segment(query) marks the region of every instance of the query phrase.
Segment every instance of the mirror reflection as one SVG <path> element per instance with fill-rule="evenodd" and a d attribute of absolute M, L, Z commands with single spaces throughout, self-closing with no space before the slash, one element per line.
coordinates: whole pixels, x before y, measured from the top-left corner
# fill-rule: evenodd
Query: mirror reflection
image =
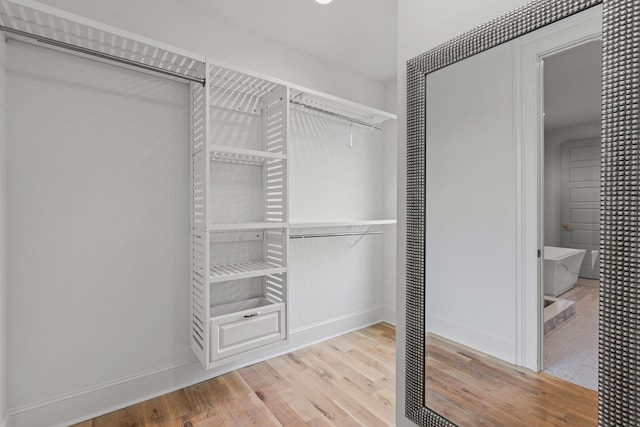
<path fill-rule="evenodd" d="M 425 405 L 458 425 L 597 425 L 597 382 L 599 255 L 601 41 L 592 35 L 601 29 L 601 8 L 594 8 L 511 42 L 499 46 L 427 75 L 425 322 L 426 346 L 425 377 Z M 531 207 L 522 200 L 538 200 Z"/>
<path fill-rule="evenodd" d="M 598 384 L 598 306 L 600 235 L 600 200 L 601 82 L 602 44 L 599 40 L 581 45 L 544 58 L 544 99 L 543 216 L 544 222 L 543 281 L 543 372 L 596 391 Z"/>

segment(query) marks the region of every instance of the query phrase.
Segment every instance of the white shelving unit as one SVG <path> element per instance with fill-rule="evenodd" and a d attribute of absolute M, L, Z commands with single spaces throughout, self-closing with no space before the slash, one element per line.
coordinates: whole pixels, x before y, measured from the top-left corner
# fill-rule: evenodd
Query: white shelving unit
<path fill-rule="evenodd" d="M 191 84 L 192 130 L 192 201 L 193 223 L 192 248 L 193 271 L 192 278 L 192 348 L 206 368 L 211 368 L 275 344 L 287 342 L 288 296 L 287 276 L 288 218 L 287 166 L 288 90 L 286 86 L 252 74 L 208 62 L 206 85 Z"/>
<path fill-rule="evenodd" d="M 115 62 L 189 82 L 190 101 L 191 209 L 191 319 L 191 347 L 203 365 L 208 369 L 241 358 L 248 359 L 257 352 L 288 341 L 289 314 L 288 252 L 290 229 L 298 231 L 311 228 L 360 227 L 389 224 L 392 220 L 352 220 L 289 225 L 288 146 L 290 109 L 295 108 L 369 128 L 379 128 L 385 120 L 394 119 L 394 115 L 284 82 L 209 61 L 204 57 L 28 0 L 7 0 L 0 2 L 0 30 L 16 39 L 97 58 L 101 61 Z"/>
<path fill-rule="evenodd" d="M 287 255 L 289 238 L 312 231 L 328 236 L 338 230 L 346 231 L 348 235 L 381 234 L 372 227 L 396 223 L 391 219 L 311 222 L 290 224 L 288 216 L 288 161 L 289 115 L 292 108 L 369 128 L 379 128 L 384 121 L 396 118 L 392 114 L 233 68 L 208 62 L 206 85 L 192 84 L 192 200 L 193 222 L 192 248 L 193 262 L 192 287 L 192 347 L 205 367 L 211 368 L 288 340 L 288 274 Z"/>

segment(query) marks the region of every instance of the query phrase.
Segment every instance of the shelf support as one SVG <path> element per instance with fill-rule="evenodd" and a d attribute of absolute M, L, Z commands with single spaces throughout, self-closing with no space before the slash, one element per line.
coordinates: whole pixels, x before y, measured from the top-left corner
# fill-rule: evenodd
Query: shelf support
<path fill-rule="evenodd" d="M 366 231 L 359 231 L 339 232 L 325 233 L 303 234 L 293 234 L 288 237 L 291 239 L 303 239 L 314 238 L 337 237 L 352 237 L 357 236 L 357 240 L 353 243 L 349 243 L 349 246 L 352 247 L 356 246 L 364 236 L 371 235 L 376 235 L 383 234 L 383 231 L 379 230 L 373 230 L 373 226 L 369 226 Z"/>
<path fill-rule="evenodd" d="M 382 231 L 378 231 L 376 232 L 372 231 L 372 230 L 374 226 L 372 225 L 367 228 L 367 230 L 357 237 L 356 241 L 350 244 L 349 246 L 353 248 L 354 247 L 365 237 L 363 236 L 374 234 L 382 234 Z"/>

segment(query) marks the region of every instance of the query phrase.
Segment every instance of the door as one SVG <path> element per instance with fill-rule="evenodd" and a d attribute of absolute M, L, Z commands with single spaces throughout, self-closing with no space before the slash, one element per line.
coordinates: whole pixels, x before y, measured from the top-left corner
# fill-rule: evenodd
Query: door
<path fill-rule="evenodd" d="M 561 190 L 562 246 L 567 248 L 586 249 L 587 253 L 584 258 L 579 277 L 599 278 L 599 266 L 598 262 L 600 233 L 600 139 L 588 139 L 563 143 L 561 165 Z"/>

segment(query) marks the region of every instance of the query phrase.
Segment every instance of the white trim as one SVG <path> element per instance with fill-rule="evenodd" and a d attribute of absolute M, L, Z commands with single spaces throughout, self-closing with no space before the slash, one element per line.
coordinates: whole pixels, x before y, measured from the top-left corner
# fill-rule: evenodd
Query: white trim
<path fill-rule="evenodd" d="M 428 332 L 442 336 L 500 359 L 512 364 L 514 364 L 514 342 L 510 338 L 498 335 L 484 329 L 471 327 L 465 324 L 457 322 L 436 314 L 428 314 L 427 319 L 429 326 Z"/>
<path fill-rule="evenodd" d="M 538 249 L 542 249 L 542 241 L 543 219 L 541 201 L 542 162 L 540 158 L 542 154 L 543 128 L 540 120 L 541 102 L 541 58 L 589 41 L 600 39 L 602 28 L 602 6 L 597 6 L 556 23 L 514 41 L 514 47 L 518 53 L 514 56 L 514 71 L 519 70 L 520 88 L 515 88 L 521 101 L 516 104 L 516 123 L 519 127 L 519 133 L 516 137 L 516 144 L 519 157 L 516 161 L 516 167 L 519 172 L 519 187 L 522 193 L 518 200 L 516 263 L 517 278 L 516 287 L 516 342 L 517 364 L 536 371 L 542 370 L 542 311 L 541 264 L 537 256 Z"/>
<path fill-rule="evenodd" d="M 7 411 L 8 384 L 7 380 L 8 368 L 8 321 L 7 306 L 8 286 L 7 263 L 8 259 L 7 234 L 7 188 L 7 154 L 8 149 L 7 120 L 7 104 L 6 100 L 7 90 L 6 68 L 7 62 L 6 43 L 4 37 L 0 42 L 0 427 L 6 427 L 9 421 Z"/>
<path fill-rule="evenodd" d="M 206 372 L 197 359 L 182 362 L 143 373 L 105 383 L 100 385 L 17 408 L 10 411 L 11 427 L 56 426 L 64 426 L 84 421 L 140 402 L 145 401 L 253 364 L 277 357 L 314 344 L 384 321 L 382 307 L 373 307 L 324 321 L 292 329 L 288 346 L 282 347 L 277 351 L 247 360 L 235 362 Z"/>
<path fill-rule="evenodd" d="M 323 336 L 333 337 L 347 333 L 382 321 L 382 307 L 372 307 L 355 312 L 314 323 L 300 327 L 291 329 L 291 335 L 297 334 L 320 329 L 324 332 Z M 310 341 L 305 345 L 309 345 L 329 339 L 325 337 Z"/>
<path fill-rule="evenodd" d="M 138 380 L 147 377 L 161 374 L 165 372 L 172 371 L 195 362 L 195 354 L 193 359 L 189 360 L 132 375 L 106 382 L 93 386 L 81 389 L 71 393 L 61 395 L 50 399 L 46 399 L 29 404 L 17 407 L 11 410 L 11 415 L 15 416 L 25 412 L 28 412 L 42 407 L 78 397 L 84 395 Z"/>
<path fill-rule="evenodd" d="M 525 193 L 523 179 L 522 135 L 519 131 L 522 127 L 522 110 L 520 101 L 522 97 L 522 77 L 521 50 L 518 43 L 512 43 L 513 57 L 513 91 L 514 147 L 515 180 L 516 194 L 516 228 L 515 232 L 516 238 L 516 256 L 515 281 L 516 285 L 515 300 L 515 364 L 519 366 L 525 366 L 526 345 L 523 338 L 526 334 L 524 318 L 521 314 L 525 312 L 526 301 L 522 284 L 526 281 L 524 266 L 526 260 L 521 245 L 525 233 L 524 224 L 524 211 L 523 194 Z"/>

